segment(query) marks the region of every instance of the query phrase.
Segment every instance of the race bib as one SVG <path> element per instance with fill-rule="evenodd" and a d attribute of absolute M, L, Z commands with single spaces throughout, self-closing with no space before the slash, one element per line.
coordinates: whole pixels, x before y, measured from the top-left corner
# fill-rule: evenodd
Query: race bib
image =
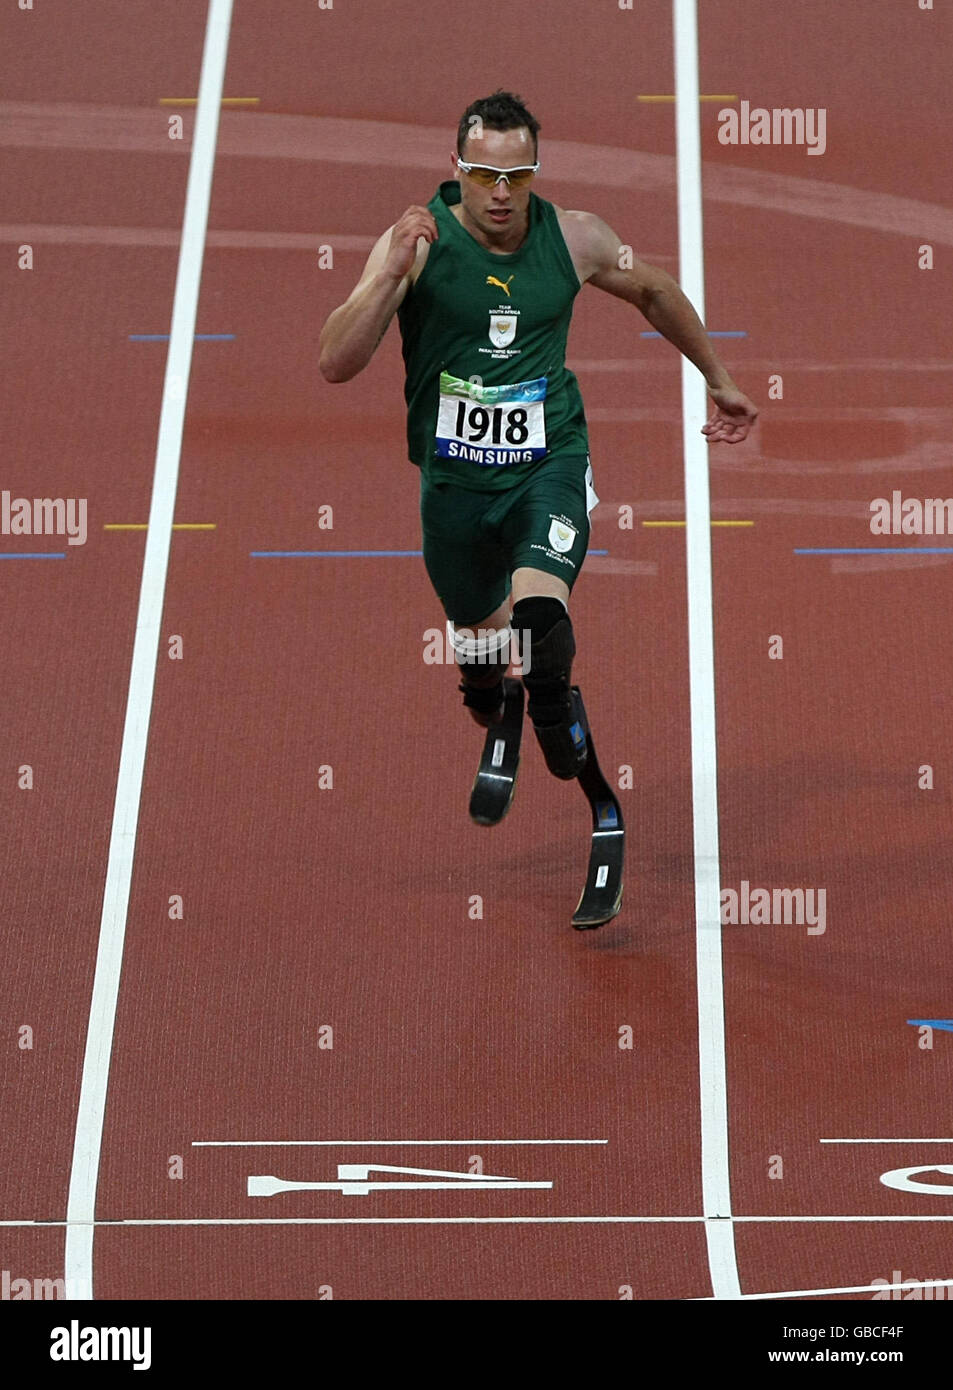
<path fill-rule="evenodd" d="M 436 433 L 436 452 L 439 457 L 461 460 L 483 466 L 502 467 L 543 458 L 547 454 L 544 405 L 547 388 L 547 378 L 506 385 L 482 386 L 442 371 Z"/>

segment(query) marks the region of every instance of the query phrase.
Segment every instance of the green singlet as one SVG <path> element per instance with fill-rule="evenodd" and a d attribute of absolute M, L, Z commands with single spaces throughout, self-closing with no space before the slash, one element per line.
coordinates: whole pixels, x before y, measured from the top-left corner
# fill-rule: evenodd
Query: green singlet
<path fill-rule="evenodd" d="M 554 204 L 530 194 L 527 237 L 515 253 L 495 254 L 482 247 L 449 210 L 460 199 L 459 183 L 447 180 L 427 205 L 438 225 L 439 238 L 430 245 L 424 269 L 398 310 L 405 366 L 409 458 L 422 469 L 425 483 L 453 483 L 482 492 L 515 487 L 552 455 L 586 456 L 589 446 L 583 404 L 575 375 L 565 367 L 566 343 L 574 299 L 581 287 L 560 229 Z"/>

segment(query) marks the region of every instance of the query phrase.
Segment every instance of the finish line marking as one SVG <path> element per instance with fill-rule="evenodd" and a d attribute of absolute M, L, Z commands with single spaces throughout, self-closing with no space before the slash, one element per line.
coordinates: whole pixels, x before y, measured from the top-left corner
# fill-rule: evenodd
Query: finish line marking
<path fill-rule="evenodd" d="M 153 694 L 190 374 L 233 0 L 209 0 L 199 84 L 198 106 L 191 152 L 160 412 L 148 530 L 143 563 L 91 999 L 82 1068 L 68 1192 L 64 1274 L 68 1287 L 87 1289 L 93 1298 L 93 1254 L 96 1203 L 108 1083 Z"/>

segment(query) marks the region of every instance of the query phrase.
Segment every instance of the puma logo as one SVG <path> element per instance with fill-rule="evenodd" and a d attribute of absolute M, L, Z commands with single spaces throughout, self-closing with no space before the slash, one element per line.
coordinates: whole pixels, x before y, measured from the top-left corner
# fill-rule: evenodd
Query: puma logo
<path fill-rule="evenodd" d="M 512 273 L 505 283 L 496 277 L 491 275 L 487 276 L 486 284 L 498 287 L 504 291 L 509 299 L 510 295 L 509 286 L 514 276 Z"/>

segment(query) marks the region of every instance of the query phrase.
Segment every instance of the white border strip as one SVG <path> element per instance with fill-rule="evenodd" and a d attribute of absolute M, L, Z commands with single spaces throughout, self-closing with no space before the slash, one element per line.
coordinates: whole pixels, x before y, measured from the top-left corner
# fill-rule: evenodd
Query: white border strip
<path fill-rule="evenodd" d="M 700 432 L 707 415 L 706 384 L 698 370 L 683 356 L 681 360 L 684 450 L 694 853 L 703 1204 L 713 1297 L 738 1299 L 740 1290 L 731 1217 L 720 894 L 709 485 L 707 440 Z M 673 0 L 676 142 L 680 284 L 704 323 L 705 313 L 696 0 Z"/>
<path fill-rule="evenodd" d="M 419 1140 L 327 1141 L 293 1140 L 277 1141 L 191 1141 L 191 1147 L 277 1147 L 282 1146 L 373 1147 L 401 1147 L 486 1146 L 571 1145 L 608 1145 L 608 1139 L 519 1139 L 515 1140 L 497 1139 L 474 1139 L 470 1140 L 449 1140 L 429 1141 Z"/>
<path fill-rule="evenodd" d="M 95 970 L 80 1091 L 67 1208 L 65 1275 L 66 1287 L 91 1290 L 95 1208 L 106 1097 L 159 640 L 207 222 L 233 0 L 210 0 L 208 13 L 161 407 L 152 495 L 142 575 Z"/>

